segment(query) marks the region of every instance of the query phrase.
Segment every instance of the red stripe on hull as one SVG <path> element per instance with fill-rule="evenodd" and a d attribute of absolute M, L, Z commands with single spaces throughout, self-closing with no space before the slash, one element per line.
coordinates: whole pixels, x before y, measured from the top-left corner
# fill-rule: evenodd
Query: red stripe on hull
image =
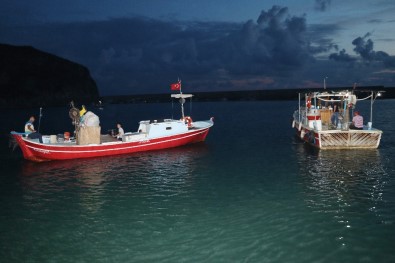
<path fill-rule="evenodd" d="M 171 148 L 197 142 L 204 141 L 209 131 L 209 128 L 205 128 L 199 130 L 187 132 L 187 133 L 142 141 L 138 142 L 119 142 L 96 145 L 89 145 L 59 146 L 42 144 L 24 140 L 20 135 L 13 134 L 21 149 L 25 159 L 31 160 L 36 162 L 54 160 L 60 160 L 84 158 L 107 156 L 125 154 L 143 151 L 159 150 L 160 149 Z"/>
<path fill-rule="evenodd" d="M 308 115 L 307 118 L 309 120 L 321 120 L 321 118 L 318 114 L 317 116 L 312 115 Z"/>

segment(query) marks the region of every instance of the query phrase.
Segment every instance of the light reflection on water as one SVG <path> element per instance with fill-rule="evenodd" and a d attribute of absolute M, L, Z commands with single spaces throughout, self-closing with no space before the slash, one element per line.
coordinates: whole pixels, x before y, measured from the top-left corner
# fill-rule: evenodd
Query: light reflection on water
<path fill-rule="evenodd" d="M 57 200 L 63 191 L 65 195 L 78 195 L 87 210 L 97 211 L 104 202 L 113 194 L 122 196 L 129 192 L 134 196 L 164 197 L 174 196 L 184 194 L 193 186 L 194 180 L 193 175 L 199 164 L 199 160 L 203 158 L 207 152 L 207 147 L 203 142 L 198 144 L 166 150 L 118 156 L 54 162 L 36 163 L 24 161 L 18 177 L 22 186 L 26 200 L 33 200 L 40 196 L 46 196 Z"/>
<path fill-rule="evenodd" d="M 324 220 L 329 221 L 322 224 L 333 223 L 332 231 L 336 237 L 336 240 L 343 246 L 354 244 L 361 241 L 356 240 L 359 239 L 363 240 L 376 238 L 380 241 L 380 236 L 368 237 L 371 235 L 367 229 L 367 225 L 371 224 L 378 225 L 385 225 L 394 223 L 391 213 L 383 213 L 387 201 L 383 198 L 388 190 L 386 186 L 391 177 L 384 169 L 386 161 L 382 158 L 378 149 L 368 150 L 341 150 L 319 151 L 301 144 L 296 147 L 298 154 L 298 160 L 303 189 L 303 198 L 307 207 L 311 210 L 313 214 L 319 215 Z"/>

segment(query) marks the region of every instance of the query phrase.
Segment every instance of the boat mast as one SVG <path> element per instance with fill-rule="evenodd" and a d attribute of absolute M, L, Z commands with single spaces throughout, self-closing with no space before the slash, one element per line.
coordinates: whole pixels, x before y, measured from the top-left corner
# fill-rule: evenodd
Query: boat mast
<path fill-rule="evenodd" d="M 179 92 L 179 94 L 171 94 L 171 97 L 179 99 L 179 101 L 181 105 L 181 109 L 182 119 L 186 118 L 185 117 L 184 107 L 184 103 L 185 103 L 187 98 L 192 98 L 193 96 L 193 94 L 184 94 L 182 93 L 181 84 L 181 80 L 179 80 L 178 83 L 175 83 L 171 86 L 173 90 L 176 90 L 176 88 Z"/>
<path fill-rule="evenodd" d="M 182 95 L 182 88 L 181 81 L 179 78 L 178 80 L 180 95 L 180 100 L 181 108 L 182 118 L 183 120 L 185 116 L 184 115 L 184 106 L 185 100 Z"/>

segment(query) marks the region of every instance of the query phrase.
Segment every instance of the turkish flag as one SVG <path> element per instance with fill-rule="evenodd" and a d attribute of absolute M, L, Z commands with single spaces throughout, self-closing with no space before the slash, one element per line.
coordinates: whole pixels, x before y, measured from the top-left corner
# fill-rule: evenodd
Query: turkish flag
<path fill-rule="evenodd" d="M 174 83 L 170 85 L 172 91 L 173 90 L 180 90 L 181 86 L 181 84 L 179 83 Z"/>

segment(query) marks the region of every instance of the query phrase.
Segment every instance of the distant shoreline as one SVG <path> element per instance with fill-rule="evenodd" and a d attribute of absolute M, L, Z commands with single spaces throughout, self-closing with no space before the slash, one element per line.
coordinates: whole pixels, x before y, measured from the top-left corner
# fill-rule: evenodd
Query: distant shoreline
<path fill-rule="evenodd" d="M 305 88 L 303 89 L 293 89 L 271 90 L 259 90 L 237 91 L 198 92 L 193 92 L 193 101 L 197 102 L 216 101 L 250 101 L 273 100 L 294 100 L 298 99 L 298 93 L 317 91 L 322 91 L 325 89 L 309 88 Z M 106 96 L 101 96 L 103 103 L 116 104 L 139 103 L 151 103 L 168 102 L 170 98 L 170 93 L 164 93 L 162 94 L 148 94 L 128 95 Z M 387 88 L 383 86 L 368 86 L 364 87 L 359 87 L 354 90 L 361 92 L 373 90 L 376 91 L 384 91 L 384 95 L 381 99 L 390 99 L 395 98 L 395 88 L 391 87 Z M 352 87 L 338 87 L 334 88 L 328 88 L 327 91 L 352 90 Z"/>
<path fill-rule="evenodd" d="M 258 90 L 236 91 L 197 92 L 191 92 L 193 95 L 193 102 L 230 101 L 263 101 L 298 100 L 298 93 L 304 93 L 316 91 L 323 91 L 323 88 L 305 88 L 303 89 L 292 89 L 270 90 Z M 108 104 L 124 104 L 147 103 L 167 103 L 171 100 L 170 95 L 178 92 L 169 90 L 169 93 L 153 94 L 116 95 L 100 96 L 98 100 L 94 101 L 80 101 L 77 96 L 74 100 L 78 104 L 93 105 L 91 106 L 99 107 Z M 373 86 L 366 86 L 354 89 L 358 92 L 379 91 L 384 91 L 383 95 L 381 99 L 395 99 L 395 87 Z M 69 103 L 61 104 L 55 103 L 51 104 L 45 103 L 31 105 L 25 104 L 25 107 L 21 107 L 21 105 L 14 105 L 10 104 L 6 105 L 0 105 L 1 109 L 45 107 L 54 107 L 67 106 Z M 336 88 L 328 88 L 327 91 L 352 90 L 352 87 L 338 87 Z M 99 105 L 99 99 L 103 104 Z M 39 98 L 35 98 L 35 100 L 39 100 Z"/>

